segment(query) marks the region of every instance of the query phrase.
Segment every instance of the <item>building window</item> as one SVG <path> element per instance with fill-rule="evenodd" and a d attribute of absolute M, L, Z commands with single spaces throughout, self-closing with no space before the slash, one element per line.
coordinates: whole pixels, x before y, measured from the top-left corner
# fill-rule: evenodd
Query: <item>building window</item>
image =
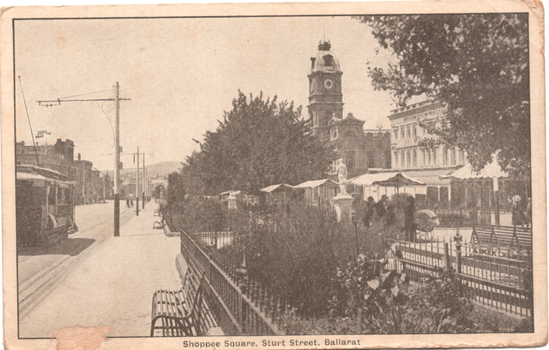
<path fill-rule="evenodd" d="M 455 147 L 451 149 L 451 163 L 452 165 L 456 165 L 456 151 Z"/>
<path fill-rule="evenodd" d="M 411 158 L 410 151 L 407 151 L 406 154 L 406 164 L 407 168 L 410 168 L 411 166 Z"/>
<path fill-rule="evenodd" d="M 405 154 L 403 150 L 401 153 L 401 168 L 404 169 L 405 167 Z"/>
<path fill-rule="evenodd" d="M 326 66 L 333 66 L 333 57 L 330 55 L 326 55 L 322 58 L 324 58 L 324 62 Z"/>
<path fill-rule="evenodd" d="M 415 168 L 417 167 L 417 152 L 418 151 L 414 150 L 413 151 L 412 167 Z"/>
<path fill-rule="evenodd" d="M 400 130 L 401 132 L 401 139 L 404 139 L 405 137 L 405 131 L 403 126 Z"/>
<path fill-rule="evenodd" d="M 412 128 L 412 136 L 414 139 L 417 138 L 417 128 L 415 124 Z"/>
<path fill-rule="evenodd" d="M 428 156 L 428 165 L 430 166 L 432 165 L 431 150 L 429 150 L 431 149 L 427 150 Z"/>
<path fill-rule="evenodd" d="M 464 153 L 464 151 L 460 150 L 459 151 L 459 164 L 465 164 Z"/>
<path fill-rule="evenodd" d="M 438 148 L 435 147 L 433 150 L 433 165 L 435 165 L 436 167 L 437 163 L 437 156 Z"/>
<path fill-rule="evenodd" d="M 426 151 L 424 148 L 422 151 L 422 166 L 426 166 L 427 165 L 426 160 Z"/>
<path fill-rule="evenodd" d="M 397 165 L 399 165 L 398 160 L 398 152 L 394 152 L 394 167 L 396 168 L 400 167 Z"/>
<path fill-rule="evenodd" d="M 447 166 L 449 162 L 448 153 L 448 149 L 447 147 L 443 147 L 442 150 L 442 164 L 443 166 Z"/>
<path fill-rule="evenodd" d="M 406 138 L 410 139 L 408 138 L 412 137 L 410 135 L 410 129 L 409 125 L 406 129 Z"/>
<path fill-rule="evenodd" d="M 393 131 L 394 135 L 395 142 L 398 138 L 398 129 L 394 129 Z"/>

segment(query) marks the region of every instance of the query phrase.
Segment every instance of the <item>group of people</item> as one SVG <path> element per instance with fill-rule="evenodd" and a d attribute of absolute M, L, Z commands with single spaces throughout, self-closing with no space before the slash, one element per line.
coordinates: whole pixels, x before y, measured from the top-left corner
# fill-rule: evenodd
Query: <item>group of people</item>
<path fill-rule="evenodd" d="M 133 208 L 134 203 L 133 202 L 133 198 L 131 197 L 127 197 L 126 200 L 126 208 Z"/>
<path fill-rule="evenodd" d="M 387 205 L 388 199 L 387 195 L 382 195 L 381 199 L 376 203 L 373 197 L 368 197 L 368 198 L 365 204 L 363 216 L 363 223 L 366 228 L 370 226 L 375 215 L 380 219 L 385 221 L 386 226 L 390 226 L 396 223 L 396 217 L 393 205 Z"/>
<path fill-rule="evenodd" d="M 376 203 L 373 197 L 368 197 L 365 203 L 363 215 L 363 223 L 365 227 L 369 227 L 372 223 L 373 219 L 377 216 L 377 220 L 381 220 L 387 228 L 391 227 L 397 223 L 395 208 L 393 205 L 388 204 L 388 197 L 383 194 L 379 201 Z M 416 234 L 416 224 L 415 217 L 416 215 L 415 200 L 414 196 L 407 196 L 407 204 L 404 211 L 404 230 L 406 235 L 406 239 L 414 242 Z"/>

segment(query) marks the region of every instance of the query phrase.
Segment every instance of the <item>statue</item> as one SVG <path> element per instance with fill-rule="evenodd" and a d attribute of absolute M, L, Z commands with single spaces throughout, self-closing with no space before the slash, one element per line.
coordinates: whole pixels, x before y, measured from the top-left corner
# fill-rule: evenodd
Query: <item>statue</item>
<path fill-rule="evenodd" d="M 346 166 L 343 162 L 343 159 L 340 158 L 338 162 L 337 168 L 338 180 L 339 180 L 341 193 L 346 194 L 347 194 L 346 186 L 345 183 L 347 179 L 347 170 Z"/>

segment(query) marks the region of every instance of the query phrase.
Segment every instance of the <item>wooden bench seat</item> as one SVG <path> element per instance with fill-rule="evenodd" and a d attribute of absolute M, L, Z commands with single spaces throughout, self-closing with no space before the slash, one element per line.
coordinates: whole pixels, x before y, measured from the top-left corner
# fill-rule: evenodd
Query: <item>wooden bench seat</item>
<path fill-rule="evenodd" d="M 532 246 L 532 233 L 530 229 L 526 231 L 520 227 L 508 227 L 504 226 L 500 227 L 490 226 L 491 227 L 481 226 L 474 226 L 471 238 L 471 244 L 479 247 L 479 252 L 482 253 L 493 255 L 496 251 L 507 250 L 509 254 L 515 254 L 510 251 L 519 252 L 531 252 Z"/>
<path fill-rule="evenodd" d="M 183 281 L 183 287 L 177 291 L 159 290 L 154 293 L 152 301 L 152 306 L 151 337 L 155 335 L 155 330 L 160 330 L 162 336 L 192 336 L 203 335 L 207 330 L 203 320 L 204 311 L 198 310 L 203 307 L 203 294 L 205 279 L 204 274 L 194 263 L 189 263 Z M 161 321 L 161 325 L 156 325 L 158 321 Z"/>

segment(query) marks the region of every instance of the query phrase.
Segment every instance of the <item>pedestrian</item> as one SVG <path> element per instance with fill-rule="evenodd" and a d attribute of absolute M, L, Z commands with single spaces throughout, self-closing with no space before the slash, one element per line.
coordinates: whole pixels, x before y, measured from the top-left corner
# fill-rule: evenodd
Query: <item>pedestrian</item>
<path fill-rule="evenodd" d="M 130 200 L 128 196 L 126 199 L 126 208 L 129 208 L 130 206 Z"/>
<path fill-rule="evenodd" d="M 520 203 L 522 198 L 518 195 L 514 195 L 511 199 L 512 211 L 512 222 L 513 226 L 516 226 L 521 225 L 524 229 L 524 221 L 522 216 L 523 214 Z"/>
<path fill-rule="evenodd" d="M 130 201 L 130 208 L 133 208 L 133 199 L 131 196 Z"/>
<path fill-rule="evenodd" d="M 406 239 L 411 242 L 415 241 L 416 230 L 415 221 L 415 198 L 411 196 L 407 197 L 408 204 L 405 209 L 405 224 L 404 226 L 406 234 Z"/>
<path fill-rule="evenodd" d="M 386 227 L 390 227 L 395 224 L 396 224 L 396 216 L 393 205 L 388 205 L 387 209 L 386 220 Z"/>
<path fill-rule="evenodd" d="M 387 211 L 386 208 L 386 203 L 388 199 L 389 198 L 385 195 L 382 195 L 381 199 L 375 204 L 376 213 L 380 219 L 384 219 Z"/>
<path fill-rule="evenodd" d="M 364 227 L 369 227 L 371 223 L 371 220 L 373 216 L 374 212 L 374 208 L 375 202 L 374 198 L 370 196 L 365 203 L 365 205 L 363 215 L 363 221 Z"/>
<path fill-rule="evenodd" d="M 525 220 L 526 224 L 526 228 L 530 228 L 532 223 L 532 208 L 531 199 L 529 196 L 527 199 L 527 204 L 524 213 Z"/>

